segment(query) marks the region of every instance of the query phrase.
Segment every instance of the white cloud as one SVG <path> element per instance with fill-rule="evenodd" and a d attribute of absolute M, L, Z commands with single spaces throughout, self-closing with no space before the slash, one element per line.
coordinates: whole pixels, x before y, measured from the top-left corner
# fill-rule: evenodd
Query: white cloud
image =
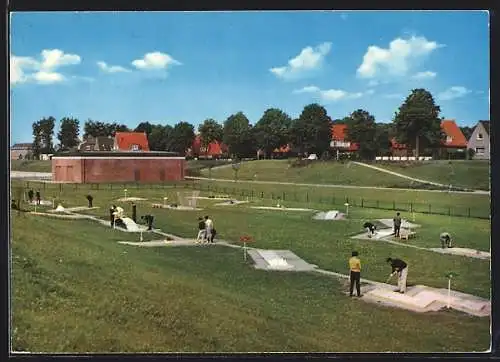
<path fill-rule="evenodd" d="M 419 72 L 413 75 L 412 78 L 417 79 L 429 79 L 434 78 L 438 75 L 437 74 L 436 72 L 428 71 L 422 71 L 424 72 Z"/>
<path fill-rule="evenodd" d="M 429 41 L 424 37 L 419 37 L 413 36 L 408 39 L 397 38 L 391 41 L 388 48 L 383 48 L 373 45 L 369 46 L 363 58 L 362 63 L 357 70 L 357 75 L 362 78 L 373 78 L 380 74 L 380 72 L 384 72 L 390 75 L 406 75 L 409 70 L 415 61 L 428 55 L 435 50 L 443 46 L 434 41 Z"/>
<path fill-rule="evenodd" d="M 333 89 L 323 90 L 318 87 L 314 86 L 306 86 L 306 87 L 293 91 L 297 94 L 304 93 L 313 93 L 322 100 L 328 102 L 334 102 L 342 100 L 354 99 L 359 98 L 367 94 L 372 94 L 375 92 L 372 90 L 367 91 L 369 92 L 364 93 L 360 92 L 352 93 L 342 90 L 337 89 Z"/>
<path fill-rule="evenodd" d="M 144 55 L 143 59 L 137 59 L 132 61 L 132 65 L 137 68 L 143 70 L 161 69 L 165 69 L 172 65 L 180 65 L 183 64 L 173 58 L 169 55 L 165 53 L 157 52 L 152 52 Z"/>
<path fill-rule="evenodd" d="M 60 73 L 54 72 L 40 71 L 33 74 L 32 73 L 32 78 L 37 82 L 41 84 L 48 84 L 60 82 L 65 80 L 65 77 Z"/>
<path fill-rule="evenodd" d="M 368 86 L 373 87 L 377 86 L 378 84 L 379 86 L 379 81 L 375 80 L 371 80 L 368 82 Z"/>
<path fill-rule="evenodd" d="M 68 65 L 74 65 L 78 64 L 82 61 L 79 55 L 73 54 L 66 54 L 62 51 L 58 49 L 52 49 L 50 50 L 42 50 L 41 54 L 42 56 L 42 61 L 39 67 L 43 70 L 50 70 L 55 69 L 61 66 Z"/>
<path fill-rule="evenodd" d="M 98 60 L 97 65 L 102 71 L 109 73 L 128 72 L 130 72 L 130 70 L 121 66 L 115 65 L 109 65 L 105 62 L 103 61 L 99 61 Z"/>
<path fill-rule="evenodd" d="M 450 100 L 463 97 L 468 94 L 472 92 L 472 91 L 462 86 L 453 86 L 442 92 L 437 95 L 437 98 L 442 101 Z"/>
<path fill-rule="evenodd" d="M 10 60 L 10 83 L 15 84 L 22 83 L 27 81 L 29 77 L 25 73 L 26 70 L 31 69 L 35 69 L 38 64 L 33 58 L 29 57 L 22 57 L 11 55 Z"/>
<path fill-rule="evenodd" d="M 301 52 L 295 57 L 289 60 L 287 66 L 275 67 L 268 70 L 273 73 L 273 74 L 280 78 L 289 79 L 299 76 L 308 71 L 316 69 L 322 65 L 325 57 L 331 50 L 331 42 L 325 42 L 313 48 L 314 47 L 309 46 L 301 50 Z"/>
<path fill-rule="evenodd" d="M 321 89 L 315 86 L 307 86 L 300 89 L 296 90 L 293 92 L 298 94 L 303 93 L 313 93 L 321 91 L 319 90 Z"/>
<path fill-rule="evenodd" d="M 65 53 L 61 50 L 57 49 L 47 49 L 42 50 L 40 60 L 38 60 L 32 57 L 26 57 L 11 55 L 10 60 L 10 83 L 13 85 L 32 81 L 41 84 L 50 84 L 64 81 L 66 79 L 64 75 L 55 71 L 60 67 L 68 65 L 75 65 L 80 63 L 81 59 L 79 55 Z"/>

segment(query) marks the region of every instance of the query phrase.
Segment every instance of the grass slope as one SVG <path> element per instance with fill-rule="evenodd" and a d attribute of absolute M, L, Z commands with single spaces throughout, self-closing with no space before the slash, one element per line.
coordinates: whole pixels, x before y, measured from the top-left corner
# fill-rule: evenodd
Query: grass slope
<path fill-rule="evenodd" d="M 17 171 L 34 172 L 52 172 L 51 160 L 11 160 L 11 170 Z"/>
<path fill-rule="evenodd" d="M 487 318 L 475 318 L 451 311 L 423 314 L 377 306 L 343 296 L 344 289 L 335 278 L 306 273 L 266 272 L 254 270 L 243 262 L 241 252 L 224 247 L 190 248 L 137 248 L 116 244 L 118 240 L 133 239 L 130 234 L 122 233 L 85 221 L 66 221 L 12 214 L 12 305 L 13 349 L 37 352 L 157 352 L 179 351 L 196 352 L 273 351 L 483 351 L 489 347 L 489 322 Z M 164 220 L 171 225 L 178 224 L 176 219 Z"/>
<path fill-rule="evenodd" d="M 404 175 L 445 184 L 451 184 L 455 186 L 477 189 L 490 190 L 490 161 L 474 160 L 472 161 L 430 161 L 408 164 L 386 163 L 376 166 L 392 171 L 400 173 Z"/>
<path fill-rule="evenodd" d="M 287 160 L 268 160 L 250 161 L 242 163 L 238 173 L 238 180 L 245 180 L 275 181 L 300 183 L 350 185 L 363 186 L 397 187 L 404 188 L 409 187 L 411 181 L 389 174 L 381 172 L 351 163 L 327 162 L 313 162 L 309 165 L 304 167 L 292 167 L 290 166 L 294 159 Z M 230 179 L 234 179 L 234 171 L 230 166 L 212 169 L 211 174 L 211 178 Z M 200 173 L 207 178 L 209 171 L 205 169 Z"/>

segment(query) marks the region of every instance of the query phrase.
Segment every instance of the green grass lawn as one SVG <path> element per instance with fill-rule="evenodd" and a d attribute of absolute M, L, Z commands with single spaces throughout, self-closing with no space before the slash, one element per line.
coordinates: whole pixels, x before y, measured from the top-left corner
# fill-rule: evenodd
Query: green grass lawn
<path fill-rule="evenodd" d="M 32 172 L 52 172 L 51 160 L 44 161 L 46 160 L 11 160 L 11 170 L 19 171 Z"/>
<path fill-rule="evenodd" d="M 291 163 L 296 159 L 291 159 L 287 160 L 264 160 L 243 162 L 238 172 L 238 180 L 274 181 L 300 183 L 349 185 L 364 186 L 396 187 L 405 188 L 410 187 L 411 181 L 403 178 L 361 166 L 348 162 L 344 163 L 336 162 L 313 162 L 307 166 L 301 167 L 291 167 Z M 227 179 L 234 180 L 234 170 L 230 167 L 211 169 L 211 178 Z M 200 173 L 205 177 L 209 177 L 209 169 L 204 169 Z"/>
<path fill-rule="evenodd" d="M 150 208 L 152 202 L 161 203 L 164 196 L 168 196 L 170 201 L 175 202 L 179 189 L 170 188 L 164 190 L 144 189 L 134 190 L 128 189 L 128 196 L 147 198 L 149 200 L 137 202 L 138 216 L 153 212 L 156 218 L 155 225 L 165 231 L 184 236 L 195 237 L 197 230 L 197 217 L 210 213 L 215 218 L 220 238 L 236 242 L 243 233 L 250 233 L 263 248 L 287 248 L 295 252 L 306 260 L 328 270 L 345 273 L 345 256 L 350 254 L 353 248 L 359 248 L 364 257 L 368 258 L 364 276 L 369 279 L 384 281 L 387 273 L 387 267 L 383 261 L 392 253 L 408 260 L 410 264 L 419 266 L 413 273 L 414 282 L 439 287 L 443 286 L 446 281 L 444 274 L 449 271 L 461 271 L 462 276 L 456 280 L 456 289 L 487 297 L 489 293 L 489 262 L 465 257 L 442 255 L 433 252 L 392 245 L 385 243 L 351 239 L 349 236 L 362 231 L 363 221 L 394 217 L 394 211 L 349 207 L 350 220 L 334 222 L 316 221 L 311 219 L 312 213 L 280 212 L 250 209 L 245 205 L 224 207 L 212 206 L 218 202 L 210 200 L 198 200 L 199 206 L 207 209 L 199 212 L 187 211 L 176 211 Z M 456 245 L 488 251 L 490 243 L 490 220 L 430 215 L 415 213 L 416 222 L 422 226 L 418 231 L 418 238 L 410 243 L 423 247 L 436 247 L 440 246 L 439 235 L 442 231 L 449 231 L 454 237 Z M 130 216 L 131 204 L 115 201 L 124 195 L 122 189 L 108 190 L 94 190 L 94 205 L 101 208 L 87 212 L 108 219 L 108 207 L 113 204 L 122 206 Z M 61 198 L 64 206 L 86 206 L 83 190 L 70 191 L 66 188 Z M 289 207 L 307 206 L 320 210 L 330 210 L 325 204 L 313 203 L 286 202 Z M 276 203 L 271 200 L 255 201 L 255 205 L 272 205 Z M 412 220 L 413 214 L 403 213 L 403 217 Z M 345 207 L 335 209 L 344 211 Z M 180 192 L 191 192 L 180 189 Z"/>
<path fill-rule="evenodd" d="M 67 221 L 12 213 L 12 349 L 36 352 L 136 352 L 332 351 L 392 351 L 397 352 L 426 351 L 485 351 L 489 346 L 489 318 L 476 318 L 452 311 L 421 314 L 380 306 L 345 297 L 345 289 L 337 279 L 315 274 L 258 271 L 243 262 L 241 251 L 221 246 L 191 248 L 187 247 L 139 248 L 117 244 L 121 240 L 135 240 L 138 236 L 111 229 L 89 221 Z M 375 277 L 388 274 L 388 267 L 379 261 L 389 253 L 408 259 L 413 268 L 409 278 L 410 282 L 441 278 L 441 272 L 448 268 L 467 268 L 472 275 L 457 278 L 457 287 L 469 289 L 467 279 L 485 287 L 486 263 L 423 252 L 416 253 L 391 246 L 348 241 L 336 236 L 353 231 L 358 224 L 322 224 L 312 229 L 304 216 L 280 215 L 214 208 L 209 210 L 224 237 L 236 236 L 245 230 L 255 235 L 258 246 L 290 248 L 308 261 L 318 261 L 324 268 L 344 270 L 347 256 L 353 246 L 360 251 L 364 267 L 364 277 Z M 196 213 L 156 212 L 159 225 L 170 231 L 193 235 Z M 105 202 L 103 196 L 95 202 Z"/>
<path fill-rule="evenodd" d="M 388 170 L 400 173 L 409 176 L 445 184 L 451 184 L 455 186 L 477 189 L 490 190 L 490 165 L 489 161 L 477 160 L 457 161 L 459 160 L 449 161 L 441 161 L 429 161 L 410 164 L 398 163 L 395 162 L 391 163 L 377 164 L 378 167 L 382 167 Z"/>

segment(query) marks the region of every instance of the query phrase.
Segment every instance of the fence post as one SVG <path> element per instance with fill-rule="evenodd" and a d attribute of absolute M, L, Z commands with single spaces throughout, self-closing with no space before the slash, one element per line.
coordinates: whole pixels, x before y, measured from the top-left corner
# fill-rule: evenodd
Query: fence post
<path fill-rule="evenodd" d="M 428 207 L 429 211 L 429 215 L 431 212 L 431 204 L 427 205 L 430 207 Z"/>
<path fill-rule="evenodd" d="M 363 209 L 364 205 L 364 200 L 362 197 L 361 202 L 361 206 Z"/>
<path fill-rule="evenodd" d="M 274 192 L 272 192 L 271 195 L 271 199 L 274 200 Z"/>
<path fill-rule="evenodd" d="M 376 208 L 379 208 L 379 200 L 377 200 L 376 203 Z"/>
<path fill-rule="evenodd" d="M 346 203 L 349 203 L 349 199 L 350 198 L 346 197 Z"/>
<path fill-rule="evenodd" d="M 471 215 L 471 211 L 469 207 L 468 209 L 468 216 L 470 219 Z"/>
<path fill-rule="evenodd" d="M 451 207 L 448 207 L 448 216 L 451 216 Z"/>
<path fill-rule="evenodd" d="M 309 202 L 309 195 L 307 191 L 306 194 L 306 202 Z"/>
<path fill-rule="evenodd" d="M 413 212 L 413 203 L 410 203 L 410 212 Z"/>
<path fill-rule="evenodd" d="M 264 199 L 264 192 L 261 192 L 261 198 Z"/>
<path fill-rule="evenodd" d="M 282 195 L 282 200 L 285 201 L 286 194 L 283 190 Z"/>

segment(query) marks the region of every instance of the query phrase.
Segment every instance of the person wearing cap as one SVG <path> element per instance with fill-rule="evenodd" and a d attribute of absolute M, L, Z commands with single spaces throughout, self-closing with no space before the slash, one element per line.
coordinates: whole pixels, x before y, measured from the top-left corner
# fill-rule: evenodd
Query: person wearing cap
<path fill-rule="evenodd" d="M 406 291 L 406 286 L 408 271 L 408 267 L 407 263 L 400 259 L 394 258 L 394 259 L 389 257 L 386 261 L 391 264 L 392 270 L 392 271 L 389 277 L 390 278 L 395 275 L 399 276 L 398 277 L 398 289 L 397 291 L 401 293 L 405 293 Z"/>
<path fill-rule="evenodd" d="M 358 257 L 358 252 L 353 250 L 352 255 L 353 256 L 349 259 L 350 277 L 350 297 L 354 296 L 353 295 L 354 285 L 356 285 L 357 297 L 361 297 L 360 285 L 360 281 L 361 263 L 359 258 Z"/>

